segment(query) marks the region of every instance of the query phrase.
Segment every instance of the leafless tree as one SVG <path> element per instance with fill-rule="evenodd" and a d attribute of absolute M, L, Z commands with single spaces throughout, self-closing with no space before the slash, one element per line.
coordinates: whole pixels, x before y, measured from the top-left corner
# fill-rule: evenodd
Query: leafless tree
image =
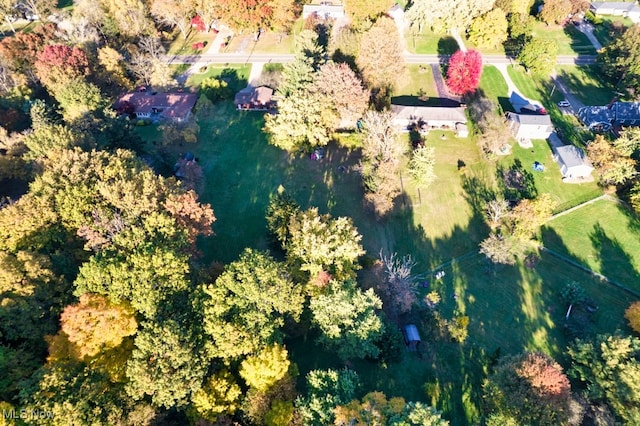
<path fill-rule="evenodd" d="M 485 213 L 492 229 L 496 228 L 500 225 L 501 221 L 505 216 L 509 214 L 509 204 L 506 200 L 502 198 L 498 198 L 490 201 L 486 204 L 485 209 Z"/>

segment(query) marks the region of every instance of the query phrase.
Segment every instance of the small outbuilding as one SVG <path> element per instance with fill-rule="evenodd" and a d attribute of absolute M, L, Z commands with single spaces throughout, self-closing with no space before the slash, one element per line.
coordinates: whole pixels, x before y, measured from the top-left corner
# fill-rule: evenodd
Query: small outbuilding
<path fill-rule="evenodd" d="M 565 145 L 553 148 L 554 154 L 554 159 L 559 165 L 561 173 L 564 179 L 586 179 L 591 177 L 591 174 L 594 169 L 585 154 L 583 150 L 573 145 Z"/>
<path fill-rule="evenodd" d="M 416 351 L 421 341 L 419 333 L 416 324 L 408 324 L 403 327 L 403 333 L 405 344 L 410 351 Z"/>

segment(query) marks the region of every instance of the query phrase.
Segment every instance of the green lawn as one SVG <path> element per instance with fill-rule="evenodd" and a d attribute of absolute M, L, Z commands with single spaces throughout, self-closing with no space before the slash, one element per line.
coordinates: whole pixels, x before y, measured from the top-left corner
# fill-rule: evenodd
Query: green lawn
<path fill-rule="evenodd" d="M 398 79 L 398 83 L 395 92 L 396 96 L 392 98 L 392 103 L 397 103 L 407 105 L 428 105 L 436 101 L 437 103 L 438 93 L 434 81 L 433 73 L 430 65 L 424 65 L 410 64 L 406 66 L 404 74 Z"/>
<path fill-rule="evenodd" d="M 558 55 L 589 54 L 596 54 L 595 49 L 586 36 L 575 28 L 572 24 L 564 27 L 557 25 L 551 25 L 549 26 L 542 22 L 537 21 L 534 28 L 533 37 L 539 39 L 551 40 L 555 41 L 559 48 Z"/>
<path fill-rule="evenodd" d="M 640 293 L 640 223 L 629 215 L 620 204 L 607 200 L 602 200 L 581 208 L 569 214 L 558 217 L 549 222 L 542 233 L 545 246 L 576 259 L 590 268 Z"/>
<path fill-rule="evenodd" d="M 197 88 L 204 79 L 211 77 L 220 77 L 227 78 L 234 92 L 246 86 L 251 69 L 251 65 L 237 64 L 208 64 L 205 72 L 200 72 L 190 75 L 186 83 L 187 86 Z"/>
<path fill-rule="evenodd" d="M 235 52 L 240 51 L 260 53 L 280 53 L 285 54 L 294 52 L 296 35 L 303 29 L 304 20 L 300 19 L 294 23 L 289 33 L 277 32 L 263 32 L 257 42 L 254 40 L 254 34 L 237 35 L 232 38 L 224 52 Z"/>
<path fill-rule="evenodd" d="M 455 39 L 446 35 L 436 34 L 430 31 L 423 31 L 423 33 L 414 35 L 409 33 L 405 34 L 405 38 L 408 50 L 412 53 L 423 54 L 452 54 L 459 49 Z"/>
<path fill-rule="evenodd" d="M 480 82 L 479 89 L 483 91 L 486 97 L 490 99 L 502 107 L 503 110 L 511 110 L 511 106 L 508 100 L 509 96 L 508 87 L 500 71 L 493 65 L 484 66 Z"/>
<path fill-rule="evenodd" d="M 167 54 L 172 55 L 190 55 L 204 52 L 209 48 L 211 43 L 215 40 L 216 35 L 213 31 L 208 33 L 199 31 L 193 28 L 191 28 L 187 34 L 186 40 L 179 31 L 174 31 L 175 39 L 168 45 Z M 205 42 L 205 47 L 201 50 L 192 49 L 192 45 L 198 42 Z"/>
<path fill-rule="evenodd" d="M 528 149 L 521 148 L 517 143 L 513 145 L 512 155 L 501 159 L 500 164 L 506 167 L 512 164 L 515 158 L 520 160 L 525 170 L 531 172 L 538 194 L 548 193 L 557 204 L 556 211 L 562 211 L 584 202 L 602 195 L 602 191 L 595 182 L 576 184 L 567 184 L 562 182 L 562 177 L 557 163 L 553 161 L 552 152 L 548 144 L 545 140 L 532 140 L 533 147 Z M 532 170 L 532 166 L 535 160 L 545 165 L 545 172 L 537 172 Z"/>
<path fill-rule="evenodd" d="M 556 69 L 559 76 L 573 94 L 579 98 L 585 105 L 607 105 L 615 95 L 615 91 L 598 75 L 596 67 L 592 66 L 558 65 Z"/>
<path fill-rule="evenodd" d="M 620 16 L 598 16 L 602 20 L 601 24 L 594 25 L 594 34 L 603 46 L 606 46 L 612 42 L 617 36 L 618 31 L 612 31 L 616 27 L 621 28 L 626 27 L 630 27 L 634 24 L 630 19 Z"/>
<path fill-rule="evenodd" d="M 355 361 L 351 364 L 363 381 L 362 390 L 382 390 L 389 396 L 402 396 L 409 400 L 430 402 L 445 412 L 445 416 L 455 425 L 478 424 L 482 401 L 481 394 L 490 354 L 499 349 L 502 356 L 528 350 L 541 350 L 560 357 L 567 342 L 562 327 L 565 308 L 557 294 L 566 281 L 579 281 L 584 285 L 588 295 L 599 303 L 600 309 L 585 325 L 600 333 L 624 326 L 622 314 L 628 302 L 625 293 L 599 282 L 580 270 L 544 253 L 534 266 L 493 267 L 478 252 L 478 243 L 490 233 L 482 217 L 482 200 L 495 194 L 495 166 L 482 159 L 474 140 L 454 137 L 452 132 L 430 131 L 426 144 L 435 148 L 437 181 L 428 188 L 416 188 L 403 171 L 402 182 L 404 191 L 394 212 L 384 221 L 377 221 L 363 209 L 361 179 L 355 167 L 359 160 L 359 151 L 328 145 L 326 159 L 317 162 L 302 154 L 290 155 L 268 144 L 261 130 L 264 123 L 262 113 L 236 111 L 230 102 L 217 103 L 210 117 L 200 117 L 200 142 L 190 147 L 203 167 L 205 183 L 201 198 L 212 205 L 217 219 L 214 225 L 216 235 L 200 242 L 205 261 L 231 262 L 246 247 L 272 249 L 266 228 L 265 211 L 270 196 L 281 184 L 305 208 L 314 206 L 335 216 L 351 216 L 363 238 L 363 244 L 369 255 L 375 257 L 380 249 L 401 255 L 411 254 L 417 262 L 414 272 L 424 273 L 442 297 L 440 310 L 444 318 L 451 318 L 455 309 L 469 316 L 469 340 L 463 345 L 436 339 L 430 333 L 432 326 L 424 312 L 418 311 L 409 319 L 419 325 L 425 343 L 421 355 L 403 352 L 400 364 L 382 365 L 365 361 Z M 331 353 L 313 343 L 313 332 L 286 340 L 292 360 L 298 364 L 302 377 L 312 368 L 341 368 L 345 365 Z M 582 188 L 561 184 L 552 162 L 545 158 L 551 181 L 542 176 L 535 177 L 539 190 L 569 199 Z M 544 147 L 535 145 L 533 153 L 514 151 L 514 155 L 529 163 L 538 150 L 546 156 Z M 429 271 L 444 263 L 445 279 L 434 281 Z M 487 83 L 497 94 L 501 83 Z M 151 129 L 141 128 L 147 137 L 155 137 Z M 596 211 L 589 217 L 609 217 Z M 340 164 L 348 167 L 346 172 L 338 171 Z"/>

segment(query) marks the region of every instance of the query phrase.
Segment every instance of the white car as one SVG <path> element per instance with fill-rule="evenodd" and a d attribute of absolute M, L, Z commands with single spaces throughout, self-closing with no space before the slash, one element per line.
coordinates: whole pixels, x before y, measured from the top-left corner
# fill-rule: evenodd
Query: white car
<path fill-rule="evenodd" d="M 557 103 L 559 104 L 556 104 L 560 107 L 570 107 L 570 103 L 566 100 L 563 100 Z"/>

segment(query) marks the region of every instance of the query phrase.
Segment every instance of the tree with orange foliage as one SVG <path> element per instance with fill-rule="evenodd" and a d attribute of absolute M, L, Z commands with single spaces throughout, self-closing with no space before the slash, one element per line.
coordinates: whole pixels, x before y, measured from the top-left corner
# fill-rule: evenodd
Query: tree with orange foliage
<path fill-rule="evenodd" d="M 501 361 L 485 386 L 485 398 L 488 403 L 489 412 L 508 418 L 517 419 L 520 424 L 557 425 L 566 423 L 570 414 L 569 405 L 571 400 L 570 383 L 561 366 L 546 354 L 538 353 L 525 353 L 520 355 L 507 357 Z"/>
<path fill-rule="evenodd" d="M 628 321 L 631 328 L 636 332 L 640 333 L 640 301 L 636 301 L 627 308 L 625 312 L 625 317 Z"/>
<path fill-rule="evenodd" d="M 67 306 L 61 314 L 61 323 L 62 331 L 68 336 L 68 340 L 76 346 L 81 358 L 94 356 L 102 350 L 119 346 L 125 337 L 135 334 L 137 329 L 137 323 L 132 309 L 124 305 L 117 305 L 110 303 L 106 297 L 93 294 L 85 294 L 81 296 L 78 304 Z"/>

